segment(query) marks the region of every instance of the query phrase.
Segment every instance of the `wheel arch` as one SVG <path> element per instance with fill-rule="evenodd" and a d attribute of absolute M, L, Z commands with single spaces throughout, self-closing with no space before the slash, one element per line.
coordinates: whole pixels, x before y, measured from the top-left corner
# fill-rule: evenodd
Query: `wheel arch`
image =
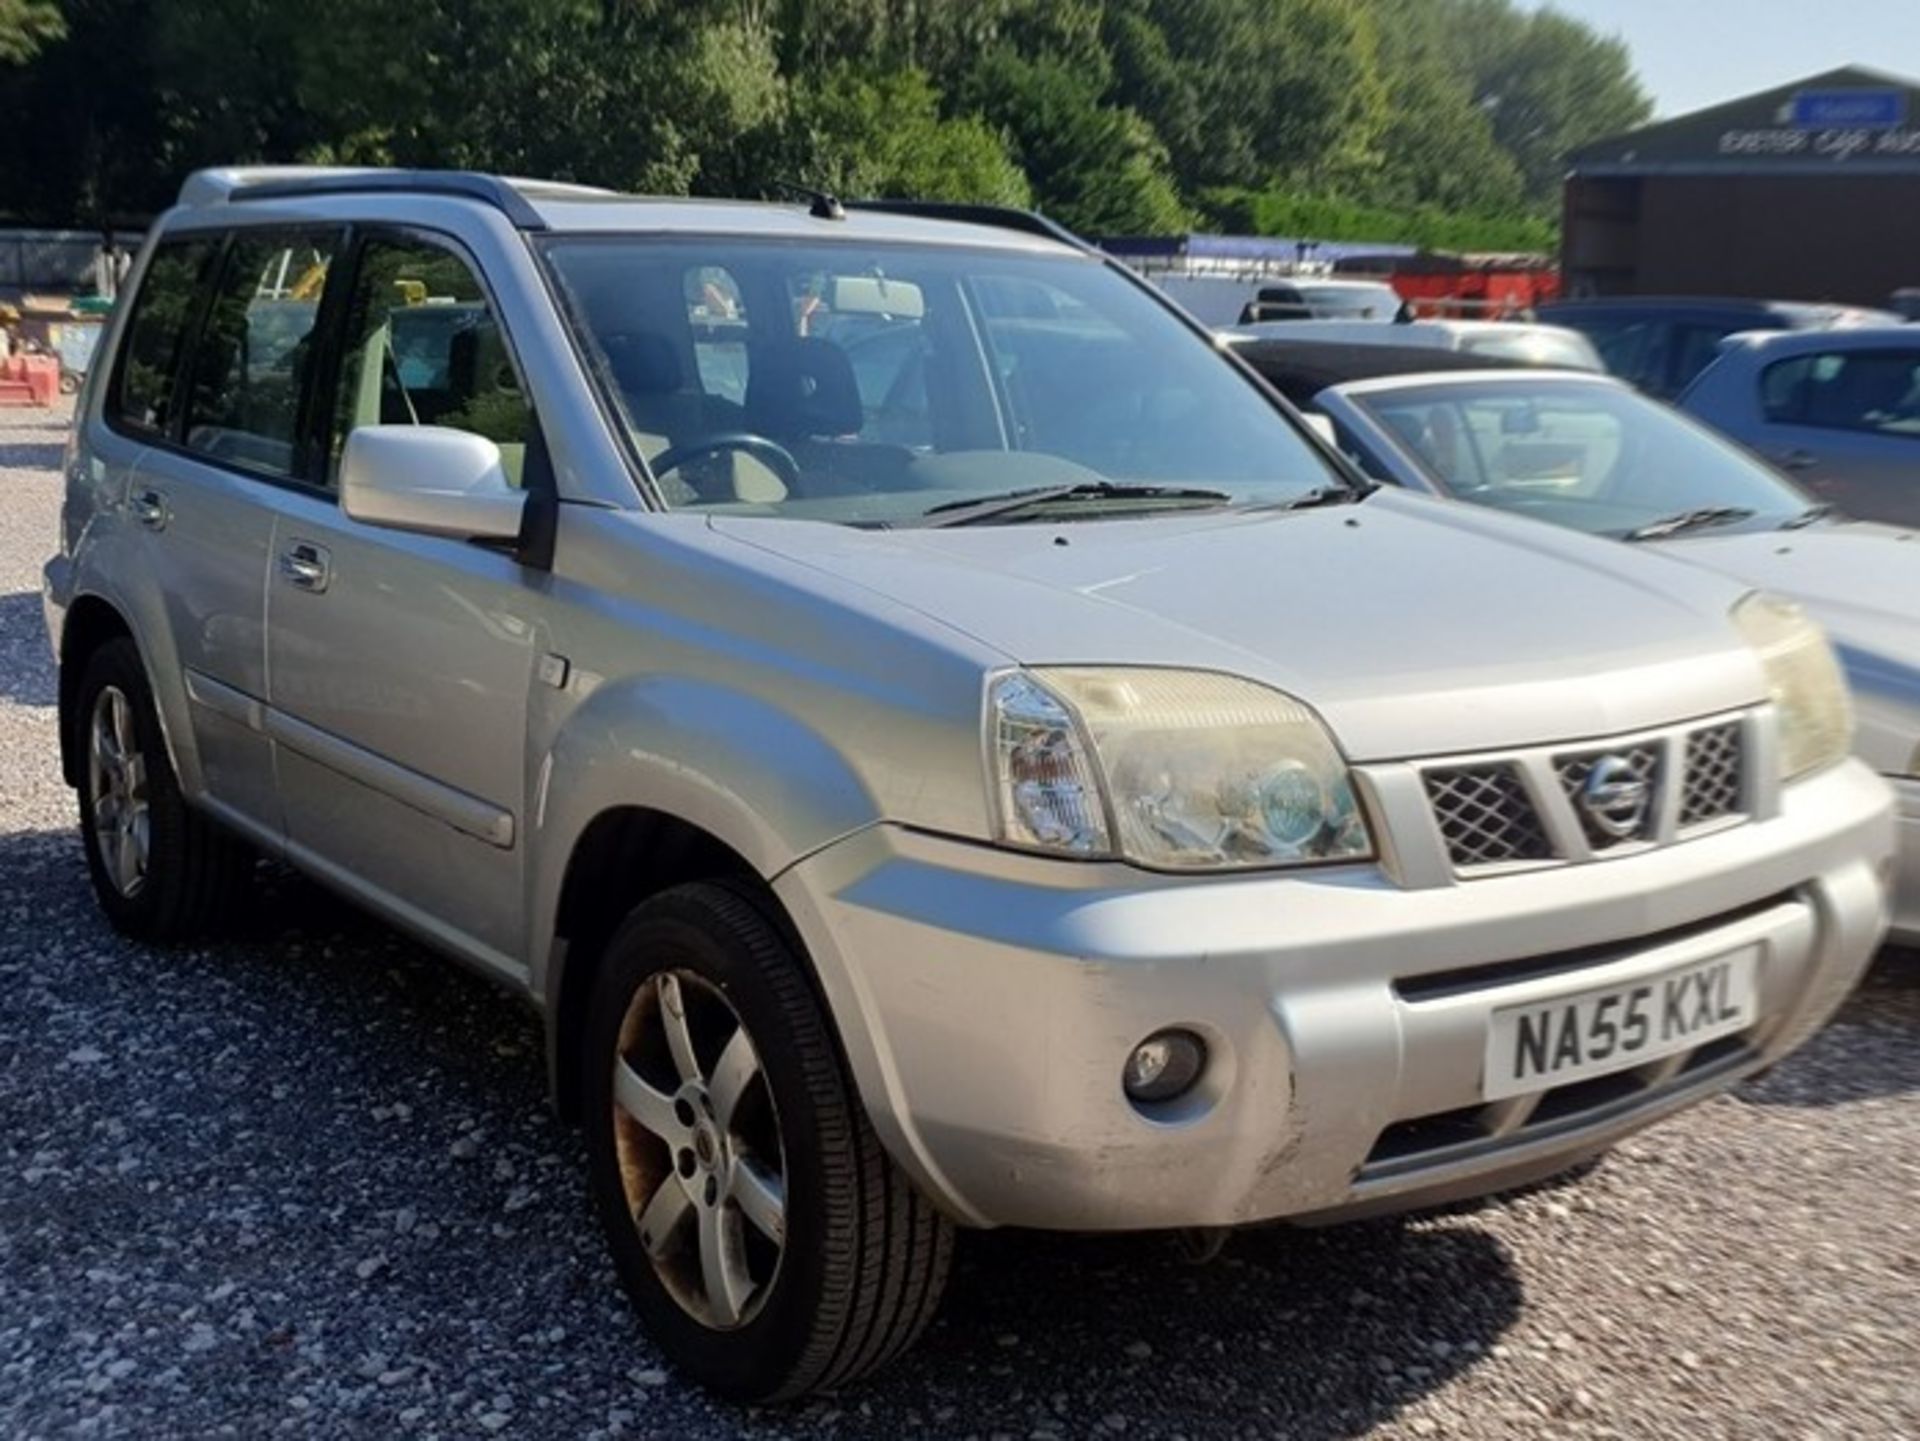
<path fill-rule="evenodd" d="M 533 844 L 529 906 L 530 989 L 546 1013 L 554 1094 L 565 1114 L 571 1078 L 563 1059 L 598 947 L 632 907 L 669 885 L 692 879 L 725 879 L 754 885 L 776 912 L 770 882 L 795 861 L 878 820 L 877 805 L 845 756 L 827 737 L 770 699 L 708 679 L 657 673 L 598 685 L 559 728 L 539 765 L 528 830 Z"/>
<path fill-rule="evenodd" d="M 560 884 L 547 967 L 543 978 L 550 1087 L 556 1108 L 563 1118 L 574 1122 L 581 1114 L 580 1078 L 576 1046 L 585 1025 L 598 968 L 613 934 L 634 908 L 676 886 L 696 881 L 720 882 L 743 893 L 782 935 L 819 990 L 819 981 L 806 947 L 765 877 L 742 852 L 714 833 L 669 812 L 640 805 L 617 805 L 601 811 L 585 827 L 570 850 Z"/>
<path fill-rule="evenodd" d="M 77 597 L 68 609 L 61 631 L 57 689 L 57 724 L 62 775 L 68 785 L 77 788 L 81 783 L 80 769 L 82 752 L 76 708 L 81 684 L 89 657 L 101 647 L 114 639 L 125 638 L 141 649 L 128 620 L 111 602 L 91 592 Z M 174 749 L 162 709 L 162 731 L 171 755 Z"/>

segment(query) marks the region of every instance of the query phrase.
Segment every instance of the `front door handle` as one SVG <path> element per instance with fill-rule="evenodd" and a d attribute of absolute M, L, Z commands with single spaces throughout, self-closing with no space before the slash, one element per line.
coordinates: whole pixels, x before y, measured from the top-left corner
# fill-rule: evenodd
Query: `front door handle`
<path fill-rule="evenodd" d="M 1802 471 L 1814 468 L 1818 463 L 1818 457 L 1813 453 L 1804 449 L 1793 449 L 1784 453 L 1781 458 L 1781 463 L 1787 470 Z"/>
<path fill-rule="evenodd" d="M 143 527 L 156 531 L 164 530 L 169 520 L 169 512 L 164 496 L 156 490 L 148 488 L 132 496 L 129 507 L 136 521 Z"/>
<path fill-rule="evenodd" d="M 325 592 L 330 580 L 330 557 L 325 549 L 310 542 L 296 541 L 279 556 L 280 570 L 283 578 L 294 587 L 315 593 Z"/>

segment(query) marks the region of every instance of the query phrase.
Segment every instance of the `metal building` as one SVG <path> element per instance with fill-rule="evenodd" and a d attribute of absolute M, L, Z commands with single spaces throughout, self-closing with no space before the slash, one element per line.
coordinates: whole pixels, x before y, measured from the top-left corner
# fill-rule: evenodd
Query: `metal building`
<path fill-rule="evenodd" d="M 1646 127 L 1581 149 L 1572 156 L 1564 197 L 1563 269 L 1569 295 L 1718 295 L 1886 306 L 1896 290 L 1920 284 L 1920 82 L 1857 67 L 1849 67 Z"/>

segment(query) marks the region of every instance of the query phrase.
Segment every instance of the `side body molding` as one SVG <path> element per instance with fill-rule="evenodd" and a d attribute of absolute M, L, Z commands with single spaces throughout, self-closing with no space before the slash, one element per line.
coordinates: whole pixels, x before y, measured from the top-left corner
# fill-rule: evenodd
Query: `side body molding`
<path fill-rule="evenodd" d="M 577 843 L 594 819 L 609 810 L 632 807 L 657 810 L 699 827 L 739 853 L 761 876 L 771 879 L 800 859 L 881 819 L 875 799 L 835 744 L 793 714 L 769 702 L 712 681 L 658 674 L 599 684 L 567 718 L 542 762 L 533 804 L 532 991 L 552 1015 L 562 977 L 553 952 L 555 922 L 567 865 Z"/>
<path fill-rule="evenodd" d="M 262 732 L 281 745 L 466 834 L 505 850 L 515 842 L 514 817 L 506 809 L 428 777 L 300 720 L 190 668 L 184 672 L 189 700 L 255 732 Z"/>

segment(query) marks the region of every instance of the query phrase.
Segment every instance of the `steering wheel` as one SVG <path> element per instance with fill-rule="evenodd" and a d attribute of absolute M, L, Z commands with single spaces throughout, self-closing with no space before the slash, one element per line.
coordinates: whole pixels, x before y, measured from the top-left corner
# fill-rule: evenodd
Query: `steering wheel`
<path fill-rule="evenodd" d="M 648 464 L 656 479 L 700 457 L 724 451 L 737 451 L 749 454 L 766 463 L 791 494 L 801 488 L 800 465 L 790 451 L 772 439 L 751 432 L 724 432 L 670 447 L 653 458 Z"/>

